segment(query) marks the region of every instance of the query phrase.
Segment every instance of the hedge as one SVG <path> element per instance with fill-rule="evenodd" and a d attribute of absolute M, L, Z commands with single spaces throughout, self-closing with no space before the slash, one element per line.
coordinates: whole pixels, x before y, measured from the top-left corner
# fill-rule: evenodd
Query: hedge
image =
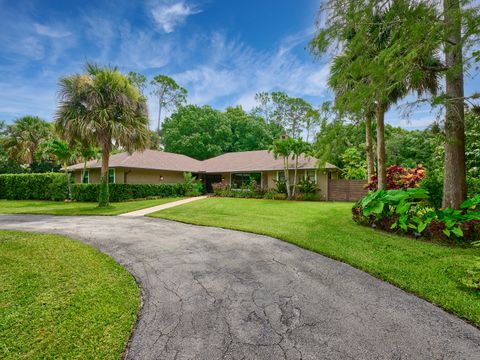
<path fill-rule="evenodd" d="M 109 184 L 110 201 L 113 202 L 125 201 L 127 200 L 152 197 L 167 197 L 184 196 L 186 192 L 185 185 L 183 184 Z M 99 192 L 100 188 L 100 184 L 73 184 L 71 189 L 72 193 L 72 199 L 77 201 L 94 202 L 98 201 Z"/>
<path fill-rule="evenodd" d="M 64 200 L 67 195 L 66 179 L 65 174 L 59 173 L 43 173 L 39 174 L 0 174 L 0 198 L 14 200 Z"/>
<path fill-rule="evenodd" d="M 66 179 L 65 174 L 57 173 L 43 173 L 41 174 L 0 174 L 0 199 L 19 200 L 65 200 L 67 197 Z M 185 196 L 186 188 L 184 184 L 109 184 L 110 202 L 116 202 L 142 198 L 155 197 L 166 197 Z M 78 201 L 93 202 L 97 202 L 99 194 L 100 184 L 71 184 L 72 199 Z"/>

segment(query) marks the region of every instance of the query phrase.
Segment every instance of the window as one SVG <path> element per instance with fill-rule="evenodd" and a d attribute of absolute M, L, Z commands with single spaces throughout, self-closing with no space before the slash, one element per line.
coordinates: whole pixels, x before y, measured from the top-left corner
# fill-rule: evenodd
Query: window
<path fill-rule="evenodd" d="M 82 183 L 87 183 L 88 185 L 89 181 L 89 171 L 87 170 L 85 170 L 83 174 Z"/>
<path fill-rule="evenodd" d="M 115 182 L 115 169 L 109 169 L 108 176 L 108 182 L 112 184 L 116 183 Z"/>
<path fill-rule="evenodd" d="M 277 181 L 280 182 L 285 182 L 285 172 L 283 171 L 277 171 Z"/>
<path fill-rule="evenodd" d="M 310 181 L 316 184 L 317 182 L 317 174 L 316 170 L 306 170 L 305 173 L 305 179 Z"/>
<path fill-rule="evenodd" d="M 239 189 L 243 188 L 247 186 L 253 181 L 254 181 L 258 184 L 256 185 L 261 185 L 261 177 L 262 179 L 261 173 L 235 173 L 231 175 L 231 185 L 233 189 Z"/>

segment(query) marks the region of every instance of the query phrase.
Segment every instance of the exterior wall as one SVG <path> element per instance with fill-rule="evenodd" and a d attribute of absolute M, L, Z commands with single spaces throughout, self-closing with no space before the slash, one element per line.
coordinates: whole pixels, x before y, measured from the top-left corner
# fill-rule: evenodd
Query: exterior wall
<path fill-rule="evenodd" d="M 328 173 L 321 171 L 317 171 L 317 182 L 318 192 L 321 196 L 321 199 L 324 200 L 326 199 L 328 191 Z M 263 173 L 264 177 L 264 186 L 272 189 L 276 188 L 277 171 L 269 171 Z M 305 170 L 299 170 L 297 174 L 297 180 L 299 181 L 304 178 L 305 174 Z M 293 171 L 290 171 L 290 183 L 293 183 L 294 177 Z"/>
<path fill-rule="evenodd" d="M 115 168 L 115 182 L 121 184 L 121 183 L 136 184 L 145 184 L 168 183 L 183 183 L 184 179 L 183 176 L 183 172 L 164 171 L 154 170 L 133 169 Z M 100 183 L 100 169 L 89 169 L 89 183 Z M 81 183 L 81 175 L 82 171 L 75 171 L 74 174 L 75 183 Z M 164 180 L 160 180 L 162 176 Z"/>
<path fill-rule="evenodd" d="M 184 179 L 183 176 L 183 172 L 164 171 L 154 170 L 130 169 L 125 169 L 124 174 L 125 183 L 132 184 L 139 184 L 174 183 L 183 183 Z"/>

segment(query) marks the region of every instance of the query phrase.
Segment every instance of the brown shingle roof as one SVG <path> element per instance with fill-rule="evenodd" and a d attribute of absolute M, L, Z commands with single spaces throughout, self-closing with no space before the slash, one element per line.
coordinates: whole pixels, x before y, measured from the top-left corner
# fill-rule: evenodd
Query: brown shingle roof
<path fill-rule="evenodd" d="M 146 150 L 143 152 L 135 152 L 131 154 L 126 153 L 121 153 L 110 156 L 109 167 L 111 168 L 120 167 L 158 170 L 181 171 L 196 172 L 200 171 L 200 167 L 202 162 L 184 155 L 177 154 L 153 150 Z M 87 168 L 101 168 L 101 160 L 93 160 L 88 162 L 87 163 Z M 83 169 L 83 163 L 69 166 L 69 170 L 76 170 Z"/>
<path fill-rule="evenodd" d="M 283 159 L 281 158 L 275 159 L 272 153 L 265 150 L 260 150 L 258 151 L 236 152 L 228 153 L 203 161 L 202 167 L 208 172 L 238 172 L 255 171 L 278 170 L 283 170 Z M 299 163 L 299 169 L 313 169 L 317 168 L 317 158 L 301 156 Z M 292 158 L 288 167 L 294 169 L 294 162 Z M 334 165 L 328 164 L 330 166 Z"/>
<path fill-rule="evenodd" d="M 203 161 L 199 161 L 183 155 L 153 150 L 147 150 L 143 152 L 135 152 L 130 155 L 127 153 L 122 153 L 111 156 L 109 166 L 112 168 L 119 167 L 161 170 L 215 173 L 279 170 L 283 170 L 283 158 L 274 159 L 274 155 L 266 150 L 228 153 Z M 300 156 L 299 169 L 313 169 L 317 168 L 317 159 L 310 157 Z M 101 167 L 101 162 L 96 160 L 87 162 L 87 168 L 97 168 Z M 83 164 L 77 164 L 69 167 L 69 170 L 78 170 L 83 168 Z M 334 165 L 327 163 L 324 169 L 338 169 Z M 290 169 L 294 167 L 293 158 L 290 162 Z"/>

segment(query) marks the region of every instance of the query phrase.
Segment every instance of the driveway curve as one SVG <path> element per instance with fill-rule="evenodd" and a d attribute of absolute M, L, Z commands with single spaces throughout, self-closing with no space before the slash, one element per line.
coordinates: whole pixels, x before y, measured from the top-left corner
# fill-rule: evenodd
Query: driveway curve
<path fill-rule="evenodd" d="M 136 277 L 142 289 L 143 307 L 126 355 L 127 359 L 410 359 L 478 359 L 480 352 L 480 330 L 431 304 L 350 266 L 269 237 L 227 230 L 183 224 L 160 219 L 105 217 L 62 217 L 31 215 L 0 215 L 0 228 L 63 234 L 90 244 L 113 257 Z"/>

